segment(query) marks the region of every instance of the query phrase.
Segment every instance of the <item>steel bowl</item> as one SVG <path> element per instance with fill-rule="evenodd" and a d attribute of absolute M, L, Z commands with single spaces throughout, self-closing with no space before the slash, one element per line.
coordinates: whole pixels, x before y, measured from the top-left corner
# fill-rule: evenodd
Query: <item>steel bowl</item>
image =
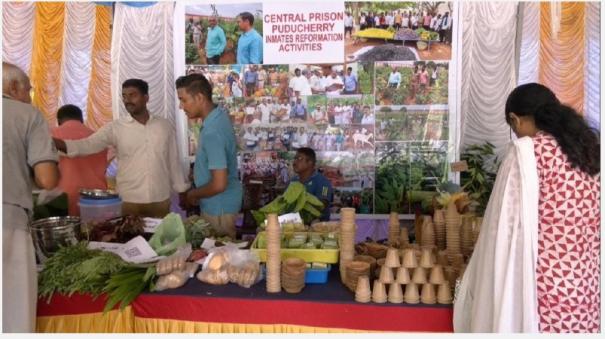
<path fill-rule="evenodd" d="M 81 238 L 81 226 L 80 217 L 68 216 L 66 217 L 54 217 L 37 220 L 31 223 L 30 227 L 33 241 L 37 256 L 41 263 L 42 263 L 55 253 L 60 248 L 78 243 Z"/>
<path fill-rule="evenodd" d="M 89 199 L 99 200 L 110 199 L 118 198 L 119 197 L 118 193 L 112 190 L 90 189 L 81 189 L 80 191 L 80 195 L 82 198 Z"/>

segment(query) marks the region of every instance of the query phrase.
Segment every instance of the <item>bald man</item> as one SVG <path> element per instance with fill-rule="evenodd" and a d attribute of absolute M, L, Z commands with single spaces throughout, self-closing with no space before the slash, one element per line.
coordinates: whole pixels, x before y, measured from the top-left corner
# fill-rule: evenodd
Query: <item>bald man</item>
<path fill-rule="evenodd" d="M 2 173 L 3 181 L 2 266 L 3 271 L 2 278 L 2 332 L 35 332 L 37 293 L 37 278 L 35 252 L 28 225 L 32 214 L 33 206 L 32 192 L 34 183 L 40 188 L 50 190 L 57 186 L 59 178 L 57 165 L 58 155 L 51 138 L 48 125 L 41 113 L 30 104 L 31 100 L 29 94 L 31 87 L 28 76 L 20 69 L 14 65 L 3 62 L 3 100 L 2 104 L 3 156 Z"/>

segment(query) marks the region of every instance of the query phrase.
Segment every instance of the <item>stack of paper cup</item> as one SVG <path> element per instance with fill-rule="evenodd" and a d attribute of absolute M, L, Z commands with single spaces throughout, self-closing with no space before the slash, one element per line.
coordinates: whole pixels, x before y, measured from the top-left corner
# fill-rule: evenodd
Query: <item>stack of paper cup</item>
<path fill-rule="evenodd" d="M 434 213 L 433 219 L 433 223 L 435 228 L 435 234 L 436 244 L 439 250 L 444 250 L 446 247 L 446 230 L 444 210 L 442 209 L 436 209 Z"/>
<path fill-rule="evenodd" d="M 474 216 L 471 214 L 467 214 L 462 216 L 461 237 L 461 245 L 462 253 L 467 257 L 471 255 L 474 244 L 473 237 L 473 222 Z"/>
<path fill-rule="evenodd" d="M 386 289 L 384 284 L 378 280 L 375 280 L 374 283 L 372 293 L 372 301 L 376 303 L 385 303 L 387 300 L 387 296 Z"/>
<path fill-rule="evenodd" d="M 281 229 L 278 220 L 277 214 L 269 214 L 267 217 L 267 225 L 266 229 L 267 245 L 266 280 L 266 288 L 268 293 L 277 293 L 281 291 L 280 269 L 281 261 L 280 251 L 281 243 Z"/>
<path fill-rule="evenodd" d="M 422 236 L 420 244 L 422 246 L 434 246 L 436 243 L 435 232 L 434 225 L 430 216 L 424 216 L 424 220 L 422 226 Z"/>
<path fill-rule="evenodd" d="M 355 208 L 341 208 L 341 216 L 340 239 L 340 267 L 341 281 L 346 284 L 346 267 L 353 259 L 355 255 L 355 250 L 354 246 L 356 229 L 355 220 Z"/>
<path fill-rule="evenodd" d="M 370 288 L 369 279 L 367 275 L 363 275 L 365 276 L 359 276 L 356 285 L 355 295 L 355 299 L 357 302 L 364 303 L 370 302 L 372 296 Z"/>
<path fill-rule="evenodd" d="M 447 209 L 445 218 L 446 228 L 446 249 L 448 256 L 449 261 L 451 262 L 453 256 L 457 254 L 461 253 L 460 231 L 461 219 L 456 207 L 455 203 L 450 203 Z"/>
<path fill-rule="evenodd" d="M 388 301 L 391 303 L 402 303 L 404 299 L 403 296 L 403 292 L 400 284 L 394 282 L 390 284 L 389 288 L 388 297 Z"/>
<path fill-rule="evenodd" d="M 398 212 L 391 212 L 389 218 L 389 222 L 388 241 L 391 246 L 392 246 L 399 241 L 400 233 L 400 225 L 399 216 Z"/>
<path fill-rule="evenodd" d="M 417 284 L 413 283 L 411 283 L 406 285 L 406 290 L 404 298 L 405 302 L 411 304 L 415 304 L 419 303 L 420 299 L 418 288 Z"/>
<path fill-rule="evenodd" d="M 428 282 L 422 285 L 421 302 L 425 304 L 435 304 L 436 300 L 436 295 L 434 287 L 432 284 Z"/>
<path fill-rule="evenodd" d="M 443 282 L 444 283 L 438 285 L 437 296 L 437 302 L 440 304 L 451 304 L 452 302 L 452 293 L 449 282 L 447 280 Z"/>
<path fill-rule="evenodd" d="M 409 235 L 407 227 L 403 227 L 400 229 L 399 244 L 399 248 L 402 249 L 406 248 L 410 243 L 409 242 Z"/>

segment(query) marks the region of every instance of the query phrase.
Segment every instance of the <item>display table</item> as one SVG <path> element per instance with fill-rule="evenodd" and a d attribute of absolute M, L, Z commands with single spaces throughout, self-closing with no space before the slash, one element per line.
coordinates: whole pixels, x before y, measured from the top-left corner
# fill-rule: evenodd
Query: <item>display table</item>
<path fill-rule="evenodd" d="M 300 294 L 289 294 L 285 292 L 274 294 L 266 293 L 264 280 L 248 289 L 232 284 L 216 286 L 204 284 L 193 278 L 184 286 L 178 289 L 140 295 L 131 305 L 121 312 L 116 309 L 103 315 L 104 298 L 100 297 L 95 300 L 86 295 L 54 296 L 49 305 L 41 299 L 38 304 L 37 332 L 124 332 L 147 333 L 167 332 L 186 333 L 196 332 L 229 333 L 247 332 L 270 333 L 384 331 L 401 332 L 452 332 L 452 305 L 426 305 L 358 303 L 354 302 L 354 295 L 339 282 L 338 269 L 333 269 L 326 284 L 307 284 Z"/>

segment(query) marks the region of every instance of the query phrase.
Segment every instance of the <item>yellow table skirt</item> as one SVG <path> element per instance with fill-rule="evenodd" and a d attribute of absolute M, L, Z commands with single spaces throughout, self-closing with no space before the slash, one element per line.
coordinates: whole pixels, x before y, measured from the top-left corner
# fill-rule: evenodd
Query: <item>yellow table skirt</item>
<path fill-rule="evenodd" d="M 135 317 L 130 305 L 122 311 L 116 310 L 111 311 L 104 315 L 102 312 L 76 315 L 46 316 L 37 318 L 36 331 L 40 333 L 357 333 L 369 332 L 347 329 L 327 328 L 282 324 L 244 324 L 200 322 L 165 319 L 155 319 Z"/>
<path fill-rule="evenodd" d="M 361 333 L 369 331 L 362 331 L 346 329 L 325 328 L 283 324 L 247 324 L 225 323 L 203 322 L 186 321 L 169 319 L 158 319 L 134 317 L 134 329 L 136 333 Z"/>
<path fill-rule="evenodd" d="M 48 316 L 37 317 L 36 332 L 47 333 L 134 333 L 134 314 L 130 305 L 122 311 L 116 310 L 109 311 L 105 315 L 101 312 L 97 313 L 91 313 L 74 315 Z"/>

